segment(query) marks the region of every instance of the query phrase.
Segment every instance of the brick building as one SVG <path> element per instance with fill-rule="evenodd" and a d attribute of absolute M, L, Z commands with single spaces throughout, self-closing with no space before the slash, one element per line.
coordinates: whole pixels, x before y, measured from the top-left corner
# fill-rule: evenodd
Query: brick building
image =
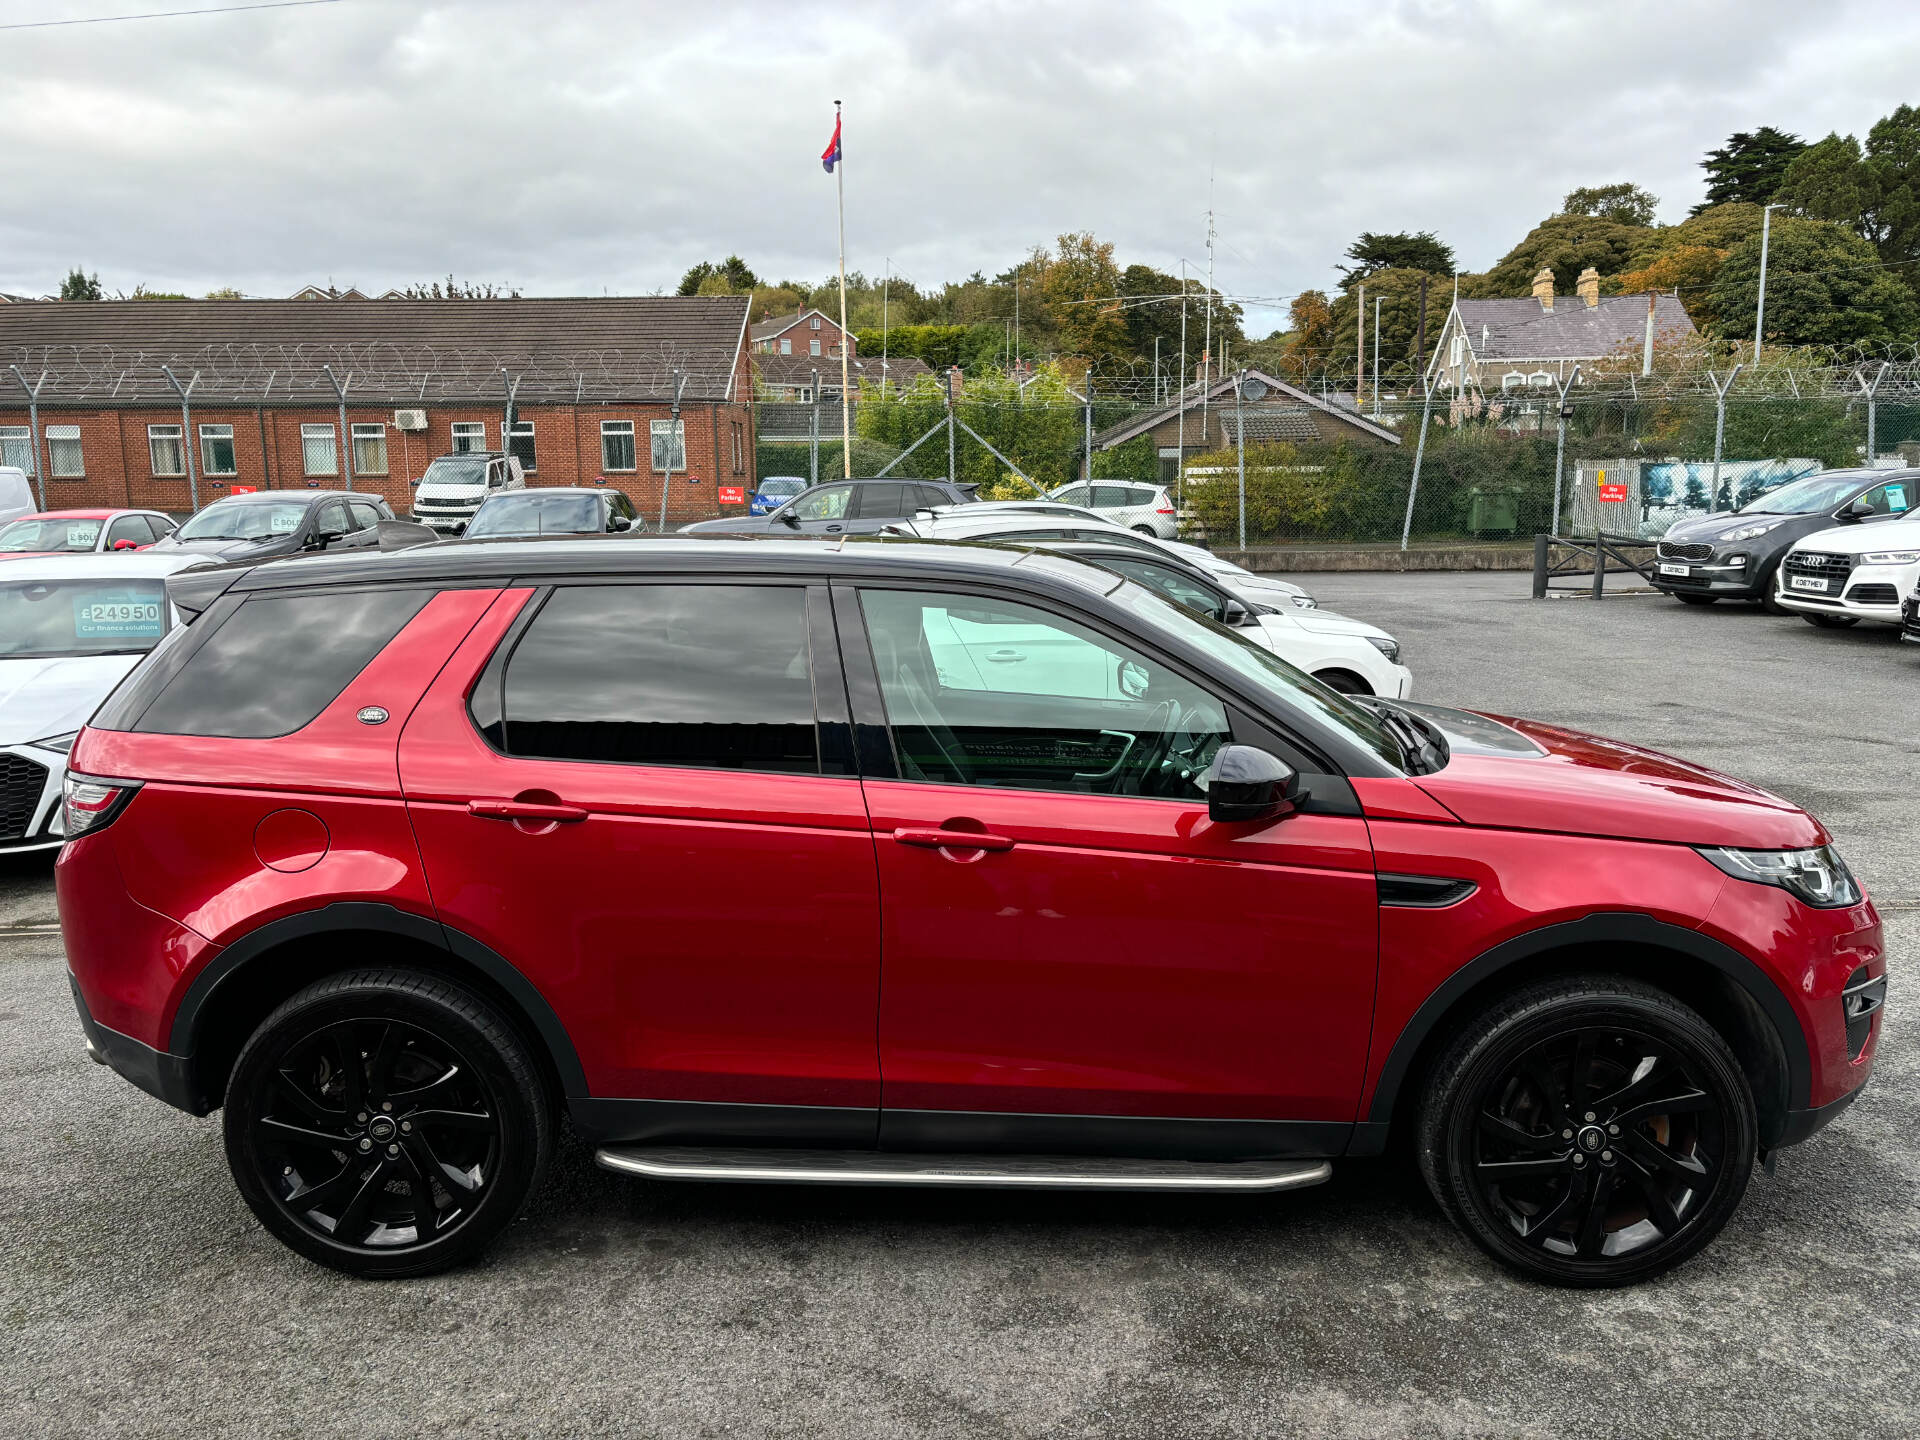
<path fill-rule="evenodd" d="M 752 348 L 760 354 L 839 360 L 843 339 L 849 344 L 848 355 L 850 359 L 857 356 L 857 338 L 843 331 L 835 321 L 817 309 L 806 309 L 795 314 L 773 317 L 753 325 L 751 333 Z"/>
<path fill-rule="evenodd" d="M 642 297 L 439 302 L 394 300 L 336 301 L 41 302 L 0 307 L 0 462 L 28 469 L 51 507 L 126 505 L 183 513 L 241 488 L 349 488 L 383 495 L 399 515 L 409 513 L 411 486 L 437 454 L 513 446 L 534 485 L 591 484 L 599 476 L 629 494 L 645 515 L 657 515 L 664 473 L 671 463 L 670 523 L 744 510 L 744 501 L 721 503 L 722 489 L 754 487 L 755 436 L 745 297 Z M 16 365 L 29 386 L 44 373 L 34 434 L 26 389 L 8 367 Z M 508 382 L 517 381 L 513 434 L 504 436 Z M 681 381 L 679 430 L 671 419 L 674 390 Z M 189 391 L 185 413 L 168 371 Z M 346 386 L 344 436 L 336 379 Z"/>

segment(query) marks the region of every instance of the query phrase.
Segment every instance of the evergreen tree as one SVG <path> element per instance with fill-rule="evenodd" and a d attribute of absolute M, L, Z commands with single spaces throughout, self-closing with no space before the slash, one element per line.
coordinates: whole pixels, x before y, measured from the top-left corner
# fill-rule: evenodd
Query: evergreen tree
<path fill-rule="evenodd" d="M 1736 132 L 1722 148 L 1710 151 L 1701 164 L 1708 177 L 1706 199 L 1689 213 L 1696 214 L 1713 206 L 1730 202 L 1742 202 L 1763 205 L 1773 201 L 1782 184 L 1789 164 L 1807 145 L 1796 136 L 1767 125 L 1753 132 Z"/>

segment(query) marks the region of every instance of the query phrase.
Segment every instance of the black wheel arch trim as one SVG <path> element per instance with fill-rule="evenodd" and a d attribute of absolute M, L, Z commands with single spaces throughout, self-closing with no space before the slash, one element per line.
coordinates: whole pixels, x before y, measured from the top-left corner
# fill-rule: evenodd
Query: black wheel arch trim
<path fill-rule="evenodd" d="M 1525 960 L 1560 949 L 1599 943 L 1648 945 L 1680 952 L 1707 964 L 1736 983 L 1755 1002 L 1776 1033 L 1786 1062 L 1789 1112 L 1806 1109 L 1811 1086 L 1811 1063 L 1807 1038 L 1787 998 L 1757 964 L 1729 946 L 1693 930 L 1634 912 L 1605 912 L 1541 928 L 1501 943 L 1458 969 L 1426 999 L 1394 1040 L 1355 1145 L 1369 1145 L 1376 1136 L 1382 1142 L 1402 1085 L 1419 1050 L 1449 1011 L 1470 991 L 1493 976 Z"/>
<path fill-rule="evenodd" d="M 207 1006 L 224 982 L 258 957 L 289 942 L 332 933 L 376 931 L 426 944 L 473 968 L 500 988 L 521 1012 L 550 1056 L 565 1098 L 587 1097 L 585 1073 L 570 1037 L 544 995 L 517 967 L 482 942 L 430 918 L 380 902 L 342 901 L 267 922 L 227 945 L 191 982 L 174 1016 L 167 1049 L 174 1056 L 190 1057 L 196 1054 L 199 1027 Z"/>

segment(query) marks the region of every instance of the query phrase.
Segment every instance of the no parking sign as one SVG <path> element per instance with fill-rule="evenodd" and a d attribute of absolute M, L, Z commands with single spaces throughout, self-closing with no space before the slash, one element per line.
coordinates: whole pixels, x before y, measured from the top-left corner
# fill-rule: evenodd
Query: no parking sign
<path fill-rule="evenodd" d="M 1608 471 L 1603 468 L 1597 471 L 1598 497 L 1602 503 L 1626 503 L 1629 498 L 1629 486 L 1624 480 L 1609 482 Z"/>

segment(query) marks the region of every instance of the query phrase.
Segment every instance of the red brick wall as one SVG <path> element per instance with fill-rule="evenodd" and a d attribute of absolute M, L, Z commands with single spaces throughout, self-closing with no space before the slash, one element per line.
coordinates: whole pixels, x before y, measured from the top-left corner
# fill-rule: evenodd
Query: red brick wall
<path fill-rule="evenodd" d="M 779 354 L 779 341 L 784 338 L 792 342 L 792 355 L 807 356 L 811 355 L 810 342 L 819 338 L 822 347 L 821 358 L 838 358 L 835 349 L 843 333 L 837 323 L 823 312 L 820 316 L 821 328 L 817 331 L 811 329 L 812 316 L 805 317 L 797 325 L 769 341 L 754 342 L 751 348 L 758 350 L 764 346 L 771 353 Z M 858 357 L 858 339 L 847 333 L 849 361 Z"/>
<path fill-rule="evenodd" d="M 662 477 L 651 468 L 650 421 L 671 418 L 666 404 L 523 405 L 518 418 L 534 425 L 536 467 L 528 483 L 546 486 L 589 484 L 603 472 L 610 486 L 626 491 L 644 516 L 658 516 Z M 80 425 L 84 478 L 46 478 L 47 503 L 54 508 L 126 505 L 185 513 L 192 508 L 187 477 L 155 477 L 150 461 L 148 424 L 181 425 L 178 406 L 85 410 L 48 407 L 40 412 L 41 425 Z M 251 407 L 195 406 L 185 443 L 196 447 L 201 424 L 232 425 L 236 474 L 205 475 L 198 447 L 193 452 L 201 505 L 223 497 L 232 483 L 264 488 L 345 488 L 346 475 L 308 476 L 303 471 L 302 424 L 339 425 L 337 407 L 267 407 L 263 416 Z M 754 407 L 740 399 L 722 403 L 695 402 L 682 407 L 687 468 L 675 471 L 668 509 L 670 523 L 744 512 L 744 505 L 721 505 L 716 496 L 719 485 L 754 486 Z M 405 433 L 392 426 L 393 407 L 347 406 L 347 424 L 384 423 L 388 474 L 354 476 L 353 489 L 381 494 L 402 517 L 410 513 L 412 485 L 433 458 L 452 451 L 452 424 L 458 420 L 485 423 L 485 448 L 500 449 L 502 412 L 498 406 L 426 405 L 427 410 L 429 429 Z M 600 424 L 603 420 L 633 421 L 636 470 L 602 472 Z M 752 396 L 748 361 L 743 349 L 735 382 L 735 397 Z M 27 425 L 28 412 L 0 405 L 0 425 Z M 344 462 L 350 441 L 336 436 L 336 461 Z"/>

